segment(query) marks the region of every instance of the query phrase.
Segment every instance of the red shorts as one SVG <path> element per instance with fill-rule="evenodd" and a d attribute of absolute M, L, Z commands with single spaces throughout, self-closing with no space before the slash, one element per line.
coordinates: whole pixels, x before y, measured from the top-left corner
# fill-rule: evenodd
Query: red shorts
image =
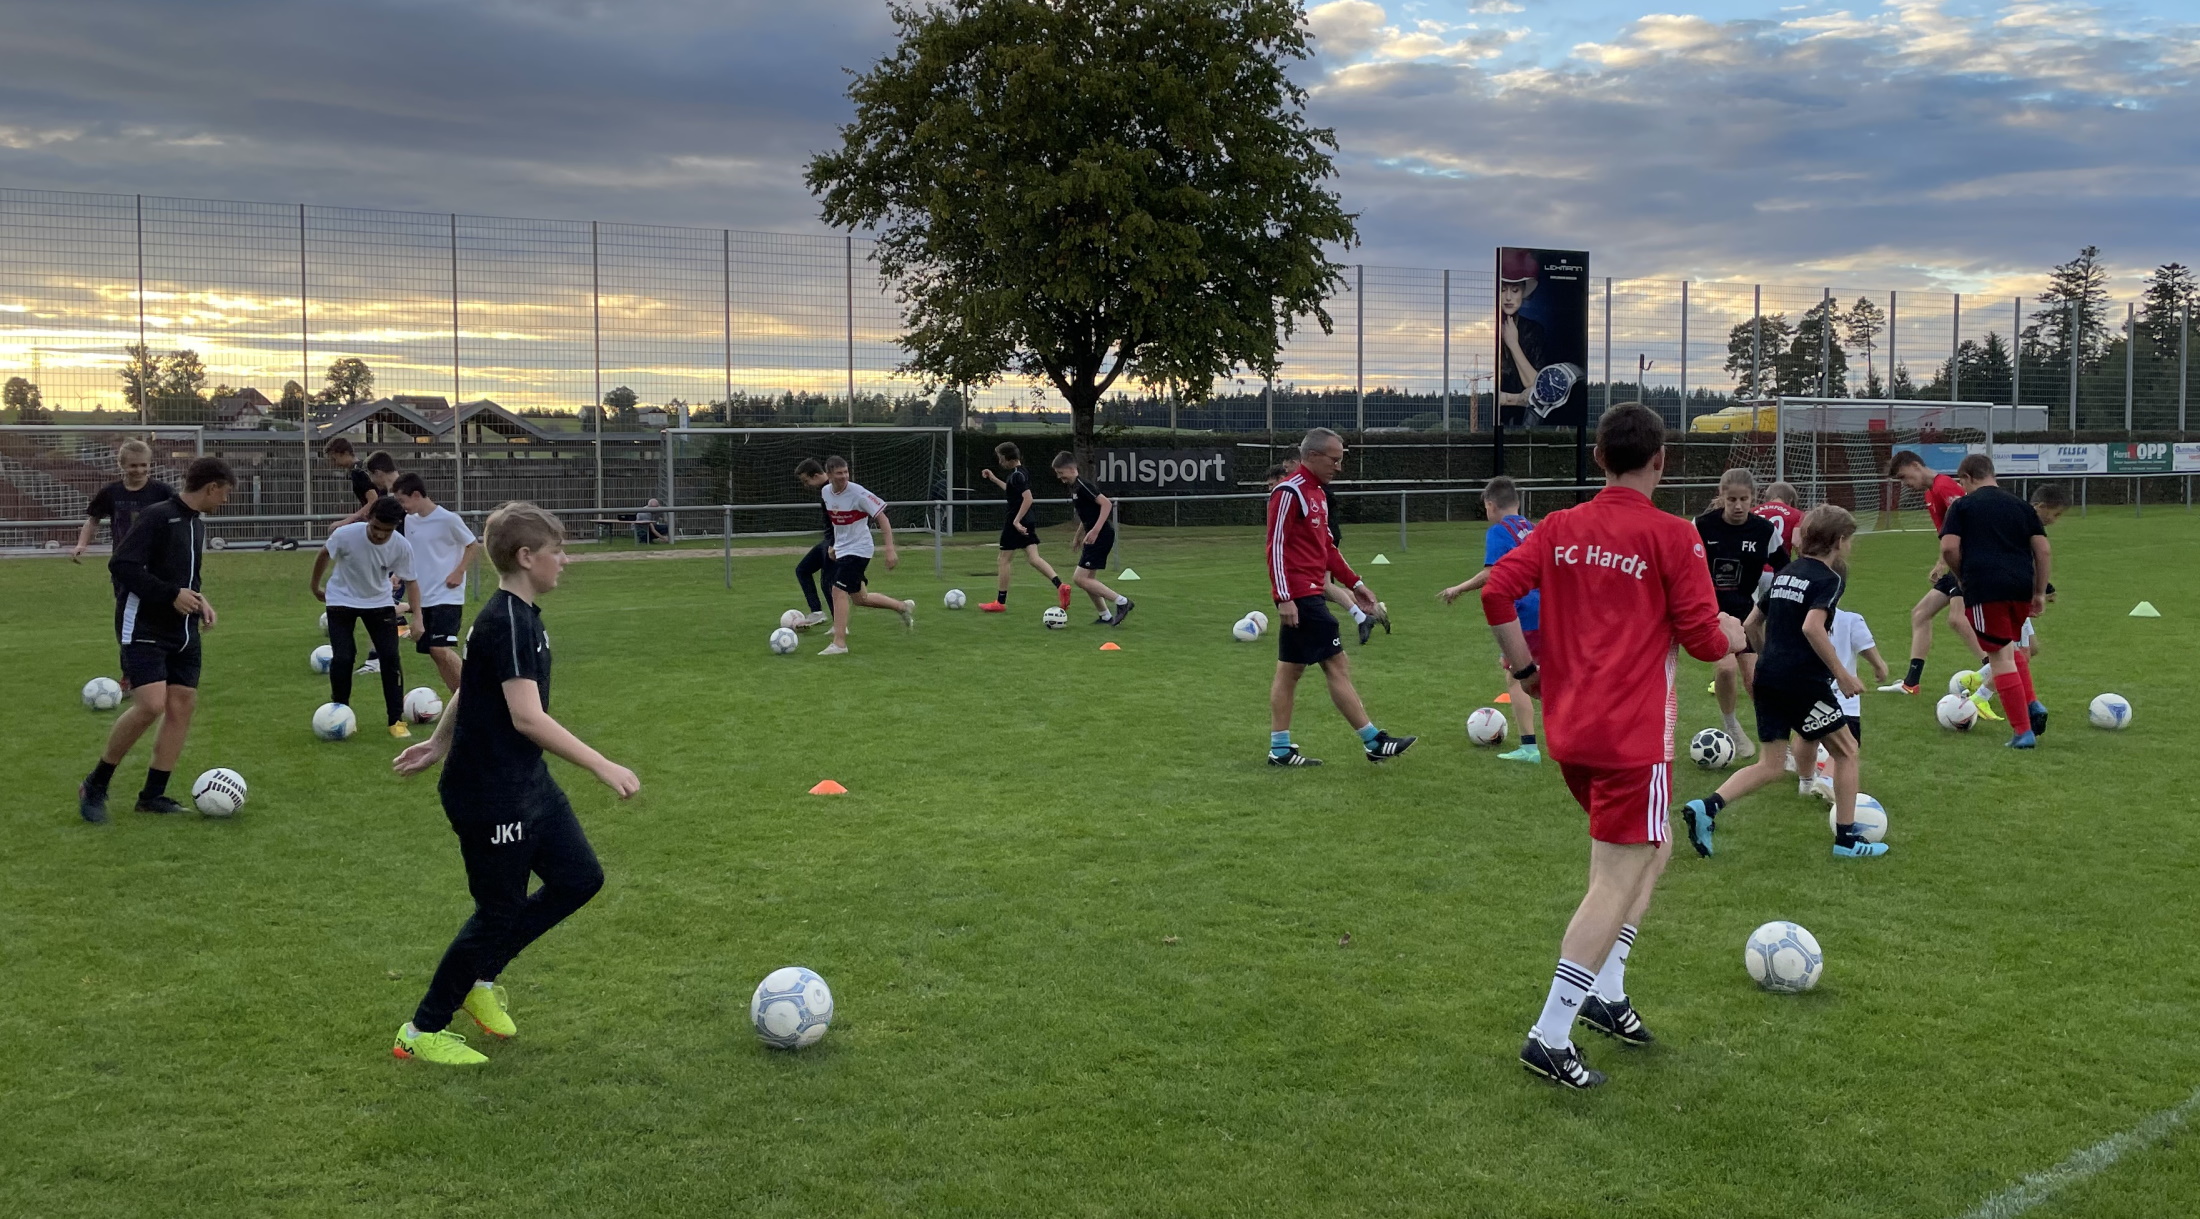
<path fill-rule="evenodd" d="M 1574 797 L 1589 815 L 1591 836 L 1595 841 L 1624 845 L 1667 842 L 1670 795 L 1670 763 L 1659 763 L 1648 766 L 1618 769 L 1590 767 L 1560 762 L 1560 773 Z"/>
<path fill-rule="evenodd" d="M 2028 600 L 1966 604 L 1971 626 L 1981 640 L 1996 649 L 2021 640 L 2024 624 L 2031 615 L 2031 604 Z"/>

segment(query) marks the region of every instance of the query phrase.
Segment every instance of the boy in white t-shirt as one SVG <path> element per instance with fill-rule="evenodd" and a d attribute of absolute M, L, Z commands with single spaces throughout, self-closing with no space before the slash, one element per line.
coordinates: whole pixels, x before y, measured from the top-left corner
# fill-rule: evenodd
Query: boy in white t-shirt
<path fill-rule="evenodd" d="M 422 626 L 414 638 L 416 652 L 430 657 L 447 689 L 458 690 L 462 667 L 458 649 L 463 610 L 467 600 L 467 575 L 481 548 L 480 541 L 457 514 L 437 505 L 427 493 L 423 478 L 409 471 L 396 478 L 391 492 L 411 518 L 405 536 L 412 548 L 420 592 Z"/>
<path fill-rule="evenodd" d="M 1852 611 L 1836 608 L 1831 625 L 1830 642 L 1843 667 L 1853 674 L 1858 672 L 1858 658 L 1867 661 L 1875 673 L 1874 681 L 1883 687 L 1888 681 L 1889 667 L 1877 649 L 1875 639 L 1862 616 Z M 1844 719 L 1860 746 L 1861 738 L 1861 695 L 1844 695 L 1837 698 Z M 1829 800 L 1833 797 L 1830 777 L 1799 776 L 1799 795 L 1817 794 Z M 1798 738 L 1793 748 L 1799 758 L 1810 747 Z"/>
<path fill-rule="evenodd" d="M 349 705 L 355 654 L 354 623 L 362 623 L 381 658 L 380 671 L 391 737 L 410 738 L 402 713 L 404 691 L 398 642 L 396 609 L 389 598 L 393 578 L 402 582 L 412 615 L 420 616 L 420 594 L 410 542 L 396 530 L 406 514 L 396 498 L 384 495 L 367 508 L 368 519 L 335 528 L 315 561 L 310 583 L 315 599 L 326 602 L 333 659 L 329 671 L 332 702 Z"/>
<path fill-rule="evenodd" d="M 833 611 L 832 641 L 819 655 L 845 655 L 849 610 L 852 603 L 898 612 L 906 628 L 913 628 L 915 601 L 894 599 L 865 589 L 867 566 L 875 551 L 870 527 L 875 523 L 884 537 L 885 562 L 890 570 L 898 566 L 898 554 L 884 501 L 849 479 L 849 465 L 845 457 L 830 456 L 823 463 L 828 482 L 821 490 L 821 499 L 834 530 L 833 551 L 835 559 L 831 589 Z"/>

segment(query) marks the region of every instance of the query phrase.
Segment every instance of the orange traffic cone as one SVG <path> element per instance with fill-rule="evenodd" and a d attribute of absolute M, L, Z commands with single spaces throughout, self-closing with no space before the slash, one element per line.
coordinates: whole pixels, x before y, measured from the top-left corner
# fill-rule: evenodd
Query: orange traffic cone
<path fill-rule="evenodd" d="M 1497 704 L 1504 705 L 1509 705 L 1511 702 L 1509 691 L 1500 693 L 1493 701 Z"/>
<path fill-rule="evenodd" d="M 828 795 L 847 794 L 847 788 L 832 779 L 825 779 L 810 789 L 809 794 Z"/>
<path fill-rule="evenodd" d="M 1099 650 L 1104 651 L 1121 651 L 1119 645 L 1111 641 L 1101 644 Z"/>

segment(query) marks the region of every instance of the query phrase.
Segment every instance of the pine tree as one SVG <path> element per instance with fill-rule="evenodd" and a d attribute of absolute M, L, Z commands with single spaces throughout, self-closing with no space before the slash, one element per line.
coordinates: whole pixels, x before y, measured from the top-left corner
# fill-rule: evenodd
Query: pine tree
<path fill-rule="evenodd" d="M 1755 398 L 1769 396 L 1777 379 L 1781 356 L 1794 336 L 1794 329 L 1783 313 L 1773 313 L 1736 324 L 1730 331 L 1727 357 L 1723 369 L 1736 383 L 1736 397 Z M 1760 364 L 1765 374 L 1764 385 L 1760 386 L 1756 374 Z M 1759 353 L 1761 323 L 1761 360 Z"/>
<path fill-rule="evenodd" d="M 1877 336 L 1886 329 L 1886 312 L 1869 298 L 1859 296 L 1841 320 L 1841 334 L 1851 346 L 1863 350 L 1867 360 L 1867 397 L 1877 397 L 1879 382 L 1875 369 L 1874 356 Z"/>
<path fill-rule="evenodd" d="M 2096 364 L 2108 345 L 2108 272 L 2099 259 L 2099 247 L 2088 245 L 2075 258 L 2055 267 L 2049 274 L 2049 288 L 2034 299 L 2047 306 L 2031 316 L 2040 329 L 2041 340 L 2051 357 L 2068 361 L 2072 348 L 2071 326 L 2074 301 L 2081 329 L 2078 356 L 2086 366 Z"/>
<path fill-rule="evenodd" d="M 2200 286 L 2191 269 L 2175 262 L 2159 266 L 2149 276 L 2140 306 L 2138 329 L 2144 341 L 2139 353 L 2174 359 L 2179 351 L 2179 329 L 2190 324 L 2191 313 L 2200 310 Z"/>

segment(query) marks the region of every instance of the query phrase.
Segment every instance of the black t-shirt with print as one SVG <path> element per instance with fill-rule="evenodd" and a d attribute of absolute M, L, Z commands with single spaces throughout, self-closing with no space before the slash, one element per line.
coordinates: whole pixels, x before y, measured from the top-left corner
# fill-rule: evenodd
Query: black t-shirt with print
<path fill-rule="evenodd" d="M 1786 566 L 1775 576 L 1763 602 L 1763 642 L 1756 668 L 1756 682 L 1784 689 L 1817 690 L 1833 678 L 1830 671 L 1805 637 L 1803 628 L 1807 619 L 1823 610 L 1821 625 L 1830 630 L 1832 617 L 1846 585 L 1842 577 L 1818 558 L 1804 557 Z"/>
<path fill-rule="evenodd" d="M 111 523 L 111 541 L 119 546 L 145 509 L 174 497 L 175 492 L 167 485 L 154 478 L 133 492 L 123 481 L 112 482 L 99 490 L 89 502 L 86 512 L 88 517 L 109 519 Z"/>
<path fill-rule="evenodd" d="M 1746 618 L 1752 607 L 1760 573 L 1772 551 L 1776 528 L 1770 520 L 1751 514 L 1739 525 L 1728 524 L 1722 510 L 1715 508 L 1694 519 L 1703 546 L 1720 610 L 1739 619 Z"/>
<path fill-rule="evenodd" d="M 476 617 L 467 636 L 453 737 L 438 786 L 444 800 L 507 807 L 524 802 L 551 779 L 541 748 L 514 726 L 502 685 L 509 679 L 534 680 L 546 713 L 551 704 L 551 653 L 538 608 L 500 588 Z"/>

